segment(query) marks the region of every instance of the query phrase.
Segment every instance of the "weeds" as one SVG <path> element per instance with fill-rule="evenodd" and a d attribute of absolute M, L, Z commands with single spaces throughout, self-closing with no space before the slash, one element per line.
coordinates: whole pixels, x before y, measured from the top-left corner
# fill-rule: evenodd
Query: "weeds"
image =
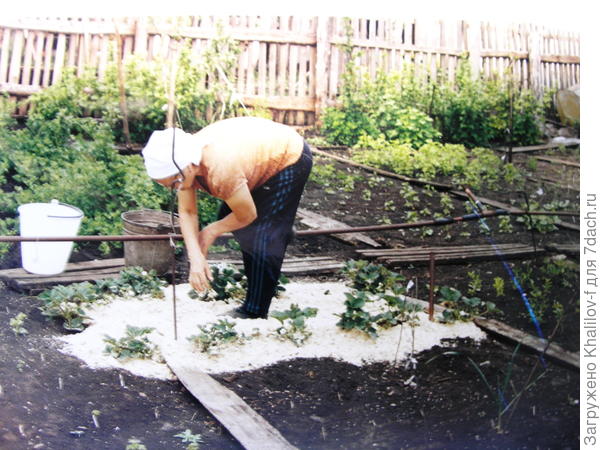
<path fill-rule="evenodd" d="M 494 277 L 493 283 L 493 287 L 495 291 L 497 297 L 501 297 L 504 296 L 505 290 L 505 282 L 503 278 L 499 277 Z"/>
<path fill-rule="evenodd" d="M 181 439 L 182 443 L 187 444 L 186 450 L 196 450 L 200 448 L 200 444 L 204 442 L 201 434 L 193 434 L 189 428 L 184 431 L 173 436 L 180 439 Z"/>
<path fill-rule="evenodd" d="M 545 369 L 532 381 L 530 381 L 537 366 L 535 366 L 521 389 L 517 390 L 514 385 L 513 377 L 515 364 L 515 359 L 521 344 L 517 344 L 504 370 L 497 372 L 495 385 L 484 373 L 479 365 L 470 357 L 466 356 L 469 363 L 475 370 L 489 391 L 496 405 L 497 411 L 495 421 L 491 422 L 494 428 L 498 433 L 504 432 L 508 421 L 504 422 L 504 417 L 508 412 L 513 413 L 516 406 L 522 395 L 532 388 L 546 373 Z M 452 351 L 443 353 L 444 356 L 464 356 L 459 352 Z M 441 355 L 439 355 L 425 362 L 428 364 Z M 512 395 L 509 396 L 509 387 L 512 388 Z"/>
<path fill-rule="evenodd" d="M 19 313 L 13 318 L 9 319 L 9 325 L 16 336 L 28 334 L 28 330 L 24 327 L 24 323 L 27 316 L 25 313 Z"/>
<path fill-rule="evenodd" d="M 125 449 L 126 450 L 147 450 L 147 448 L 139 439 L 135 438 L 131 438 L 129 439 L 128 440 L 128 444 Z"/>

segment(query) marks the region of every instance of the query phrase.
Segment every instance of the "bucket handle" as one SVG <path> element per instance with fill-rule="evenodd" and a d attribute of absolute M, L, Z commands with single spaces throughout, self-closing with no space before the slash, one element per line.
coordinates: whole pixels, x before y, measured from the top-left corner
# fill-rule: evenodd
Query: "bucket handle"
<path fill-rule="evenodd" d="M 79 212 L 79 214 L 75 215 L 68 216 L 54 215 L 47 215 L 47 217 L 52 218 L 65 218 L 67 219 L 72 218 L 74 219 L 83 217 L 83 213 L 80 209 L 75 207 L 71 205 L 65 204 L 54 199 L 49 203 L 54 204 L 56 204 L 70 208 L 75 210 Z"/>

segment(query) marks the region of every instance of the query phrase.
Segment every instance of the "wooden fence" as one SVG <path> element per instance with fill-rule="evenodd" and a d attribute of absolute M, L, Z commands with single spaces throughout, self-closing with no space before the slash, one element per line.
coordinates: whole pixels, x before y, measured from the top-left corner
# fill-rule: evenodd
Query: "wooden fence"
<path fill-rule="evenodd" d="M 236 75 L 236 91 L 248 105 L 258 104 L 272 109 L 275 120 L 297 126 L 312 126 L 323 108 L 335 102 L 345 64 L 344 53 L 340 46 L 348 41 L 344 19 L 336 17 L 256 16 L 162 18 L 144 17 L 113 19 L 68 18 L 62 19 L 0 19 L 0 92 L 7 92 L 14 98 L 21 98 L 58 81 L 65 67 L 72 66 L 80 73 L 87 65 L 96 68 L 98 77 L 102 79 L 119 32 L 123 57 L 133 54 L 148 58 L 173 56 L 175 47 L 169 44 L 178 36 L 191 39 L 193 55 L 200 58 L 221 25 L 224 34 L 238 41 L 241 47 Z M 373 74 L 378 70 L 400 70 L 408 63 L 431 71 L 432 76 L 444 70 L 453 79 L 460 55 L 467 54 L 474 73 L 489 76 L 511 73 L 524 86 L 539 93 L 548 88 L 562 89 L 580 83 L 580 41 L 578 33 L 562 32 L 537 25 L 503 25 L 491 23 L 440 20 L 351 18 L 350 23 L 353 33 L 350 42 L 360 50 L 360 64 Z"/>

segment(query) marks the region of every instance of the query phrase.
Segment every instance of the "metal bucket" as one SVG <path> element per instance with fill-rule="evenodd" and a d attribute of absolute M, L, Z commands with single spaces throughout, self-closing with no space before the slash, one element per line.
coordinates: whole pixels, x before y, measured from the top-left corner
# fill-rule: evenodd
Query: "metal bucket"
<path fill-rule="evenodd" d="M 170 269 L 174 258 L 174 252 L 170 245 L 169 240 L 157 240 L 155 241 L 125 241 L 124 246 L 124 257 L 126 266 L 140 266 L 147 270 L 154 270 L 160 275 L 167 273 Z M 124 234 L 129 235 L 150 235 L 167 234 L 172 232 L 170 213 L 163 211 L 144 209 L 145 210 L 129 211 L 121 214 L 123 225 Z M 175 215 L 175 232 L 180 233 L 179 225 L 177 217 Z"/>

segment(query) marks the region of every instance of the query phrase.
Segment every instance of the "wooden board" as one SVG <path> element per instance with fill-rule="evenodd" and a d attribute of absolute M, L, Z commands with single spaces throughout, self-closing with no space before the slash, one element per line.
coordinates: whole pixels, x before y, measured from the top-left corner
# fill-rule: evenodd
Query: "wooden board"
<path fill-rule="evenodd" d="M 473 322 L 485 331 L 491 333 L 495 334 L 519 343 L 524 346 L 549 356 L 554 359 L 578 369 L 580 368 L 580 357 L 579 353 L 570 352 L 565 350 L 557 344 L 552 342 L 548 344 L 548 341 L 511 327 L 505 323 L 492 319 L 486 319 L 482 317 L 476 317 Z M 421 306 L 427 312 L 429 303 L 420 299 L 405 296 L 407 301 Z M 448 308 L 435 304 L 434 309 L 435 313 L 441 314 Z"/>
<path fill-rule="evenodd" d="M 342 268 L 344 263 L 328 257 L 309 257 L 307 258 L 286 258 L 283 263 L 282 268 L 282 274 L 289 276 L 295 276 L 335 272 Z M 230 264 L 236 267 L 243 267 L 243 262 L 240 260 L 212 260 L 208 260 L 209 264 L 215 264 L 219 263 Z"/>
<path fill-rule="evenodd" d="M 580 368 L 580 360 L 579 353 L 575 353 L 567 351 L 555 343 L 549 343 L 544 339 L 530 335 L 520 330 L 511 327 L 501 322 L 492 319 L 476 318 L 473 322 L 486 331 L 501 335 L 521 344 L 565 363 L 578 369 Z"/>
<path fill-rule="evenodd" d="M 579 146 L 579 143 L 575 144 L 576 143 L 568 144 L 561 144 L 552 143 L 548 144 L 544 144 L 531 146 L 515 147 L 511 148 L 513 153 L 524 153 L 545 150 L 558 148 L 563 147 Z M 508 148 L 504 147 L 500 147 L 493 150 L 495 150 L 508 153 Z"/>
<path fill-rule="evenodd" d="M 124 257 L 114 259 L 96 260 L 67 264 L 64 272 L 59 274 L 46 276 L 37 274 L 32 274 L 21 268 L 8 269 L 0 271 L 0 280 L 4 282 L 10 287 L 20 292 L 26 292 L 30 294 L 36 294 L 50 287 L 62 284 L 67 284 L 87 281 L 91 282 L 103 279 L 111 279 L 118 278 L 121 270 L 125 268 Z M 309 257 L 305 258 L 285 258 L 282 268 L 282 274 L 289 276 L 295 276 L 335 272 L 343 267 L 343 263 L 329 257 Z M 243 267 L 243 262 L 239 260 L 209 260 L 209 264 L 226 263 L 239 267 Z"/>
<path fill-rule="evenodd" d="M 350 228 L 347 224 L 301 208 L 299 208 L 297 212 L 297 216 L 302 224 L 314 229 L 325 229 L 346 228 Z M 342 234 L 331 234 L 330 236 L 345 242 L 353 244 L 360 242 L 375 247 L 380 247 L 381 245 L 366 235 L 361 233 L 344 233 Z"/>
<path fill-rule="evenodd" d="M 124 258 L 117 258 L 115 259 L 97 260 L 74 263 L 68 263 L 64 272 L 54 275 L 44 275 L 32 274 L 21 268 L 9 269 L 0 271 L 0 279 L 10 287 L 20 292 L 26 292 L 30 294 L 36 294 L 52 286 L 71 283 L 88 281 L 90 282 L 102 279 L 111 279 L 118 278 L 121 270 L 124 268 Z"/>
<path fill-rule="evenodd" d="M 580 164 L 577 162 L 570 161 L 556 158 L 541 156 L 537 156 L 534 158 L 540 161 L 558 164 L 560 164 L 573 167 L 580 168 Z"/>
<path fill-rule="evenodd" d="M 271 425 L 236 394 L 222 385 L 206 373 L 186 367 L 184 362 L 177 359 L 165 352 L 163 356 L 167 364 L 181 382 L 220 423 L 238 440 L 243 447 L 249 450 L 276 450 L 296 449 Z"/>
<path fill-rule="evenodd" d="M 498 258 L 496 251 L 491 245 L 474 245 L 469 246 L 427 247 L 416 247 L 373 250 L 356 250 L 362 257 L 375 259 L 381 263 L 393 265 L 419 265 L 428 264 L 432 253 L 434 254 L 436 264 L 446 264 L 467 263 L 476 261 L 495 260 Z M 531 246 L 520 244 L 500 244 L 496 246 L 503 256 L 508 259 L 523 258 L 534 255 L 544 254 L 547 250 L 543 247 L 539 247 L 535 249 Z"/>

